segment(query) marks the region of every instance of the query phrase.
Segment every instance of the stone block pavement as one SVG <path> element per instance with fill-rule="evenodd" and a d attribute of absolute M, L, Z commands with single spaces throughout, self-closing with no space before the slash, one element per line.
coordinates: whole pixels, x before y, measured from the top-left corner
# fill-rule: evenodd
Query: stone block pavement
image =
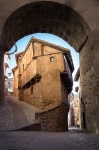
<path fill-rule="evenodd" d="M 99 150 L 99 135 L 95 134 L 90 134 L 75 132 L 71 131 L 73 132 L 29 132 L 21 131 L 17 131 L 15 132 L 1 132 L 0 135 L 0 150 Z"/>

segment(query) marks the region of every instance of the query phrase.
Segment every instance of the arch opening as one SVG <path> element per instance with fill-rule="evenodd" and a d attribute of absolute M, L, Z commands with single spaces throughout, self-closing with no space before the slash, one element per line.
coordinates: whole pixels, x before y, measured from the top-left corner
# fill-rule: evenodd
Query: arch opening
<path fill-rule="evenodd" d="M 17 10 L 10 16 L 5 24 L 3 29 L 1 38 L 2 40 L 2 44 L 4 51 L 9 51 L 16 41 L 23 37 L 32 33 L 50 33 L 56 35 L 60 37 L 66 41 L 78 52 L 80 52 L 80 61 L 82 61 L 81 65 L 82 83 L 82 90 L 83 88 L 82 96 L 85 100 L 84 105 L 85 105 L 87 120 L 87 129 L 88 127 L 90 131 L 91 130 L 99 132 L 99 124 L 98 122 L 95 117 L 98 117 L 97 116 L 97 112 L 94 113 L 94 106 L 92 109 L 94 115 L 92 120 L 89 114 L 89 112 L 91 112 L 90 106 L 92 107 L 93 101 L 91 100 L 91 96 L 92 96 L 94 100 L 94 96 L 91 94 L 87 94 L 87 89 L 89 86 L 89 80 L 91 88 L 90 89 L 91 93 L 93 88 L 91 83 L 95 82 L 96 84 L 96 78 L 95 80 L 96 74 L 93 78 L 93 80 L 91 80 L 91 76 L 89 74 L 93 66 L 95 68 L 94 62 L 95 58 L 94 56 L 95 54 L 92 50 L 90 54 L 90 52 L 89 48 L 93 49 L 91 44 L 89 43 L 90 29 L 89 27 L 82 17 L 73 10 L 70 8 L 61 4 L 52 2 L 37 2 L 29 4 L 28 4 L 22 7 Z M 85 102 L 89 100 L 89 105 Z M 97 98 L 98 94 L 96 94 Z M 98 77 L 97 80 L 98 82 Z"/>
<path fill-rule="evenodd" d="M 66 43 L 66 42 L 59 38 L 53 35 L 49 34 L 33 34 L 35 35 L 31 35 L 24 37 L 25 38 L 19 40 L 16 44 L 18 47 L 18 52 L 16 53 L 23 52 L 21 51 L 25 49 L 25 51 L 26 51 L 30 44 L 27 45 L 28 40 L 33 36 L 35 40 L 34 44 L 35 43 L 36 43 L 37 38 L 44 40 L 42 41 L 41 42 L 44 42 L 43 45 L 43 50 L 44 48 L 45 50 L 44 45 L 46 45 L 46 42 L 43 41 L 51 42 L 49 43 L 49 46 L 50 48 L 50 45 L 53 45 L 54 47 L 56 46 L 54 45 L 58 46 L 56 45 L 63 46 L 59 48 L 62 49 L 62 47 L 68 48 L 72 53 L 72 50 L 75 56 L 76 53 L 73 48 Z M 28 83 L 27 87 L 24 87 L 24 101 L 28 102 L 28 103 L 33 104 L 29 101 L 29 96 L 30 98 L 31 97 L 31 93 L 30 96 L 29 94 L 27 99 L 26 93 L 28 92 L 29 88 L 31 89 L 32 88 L 34 89 L 33 92 L 34 90 L 34 94 L 35 92 L 35 85 L 34 88 L 33 87 L 33 84 L 32 87 L 31 88 L 30 87 L 30 86 Z M 26 67 L 26 64 L 28 63 L 23 62 L 21 70 L 22 69 L 23 71 Z M 15 94 L 17 94 L 17 88 L 18 87 L 14 88 L 14 92 L 15 96 L 17 96 L 19 96 Z M 67 123 L 65 122 L 66 116 L 65 114 L 64 121 L 61 126 L 63 126 L 64 123 L 67 127 Z M 53 59 L 55 57 L 55 61 L 54 63 L 56 62 L 56 58 L 57 58 L 55 55 L 53 58 L 53 53 L 51 56 L 50 54 L 50 59 L 52 55 Z M 53 95 L 56 96 L 52 93 L 47 100 L 48 101 L 50 100 L 50 96 L 53 97 Z M 50 103 L 49 105 L 47 104 L 48 106 L 45 105 L 45 107 L 43 107 L 43 110 L 47 108 L 46 107 L 50 106 Z M 21 89 L 19 89 L 21 93 L 22 97 L 23 97 L 22 93 L 23 95 L 23 93 Z M 67 105 L 67 100 L 65 100 L 64 101 Z M 76 71 L 77 69 L 77 61 L 76 63 Z M 53 84 L 50 80 L 50 84 L 53 85 Z M 67 98 L 67 94 L 65 93 L 66 94 L 65 99 L 67 99 L 66 96 Z M 58 88 L 58 81 L 56 83 Z M 53 43 L 53 41 L 55 45 L 52 44 L 50 44 L 51 43 Z M 62 93 L 64 93 L 63 90 L 62 88 Z M 37 45 L 33 44 L 35 48 L 35 46 Z M 45 60 L 42 60 L 42 64 L 43 62 Z M 55 67 L 56 69 L 57 71 L 57 66 Z M 76 58 L 75 58 L 76 61 L 78 59 Z M 16 67 L 14 66 L 16 70 L 17 65 Z M 27 59 L 27 55 L 26 53 L 26 57 Z M 58 99 L 57 97 L 57 101 L 58 103 Z M 38 106 L 39 102 L 38 104 L 35 104 Z M 42 105 L 41 103 L 41 106 L 38 107 L 41 107 Z M 40 40 L 38 42 L 40 43 Z M 23 47 L 21 46 L 22 44 L 23 46 Z M 10 50 L 13 51 L 13 50 L 14 49 Z M 28 58 L 29 60 L 31 59 L 29 58 Z M 51 75 L 54 76 L 54 74 Z M 41 87 L 38 88 L 41 89 Z M 40 46 L 39 49 L 40 51 Z M 44 63 L 43 66 L 44 68 Z M 16 74 L 15 77 L 16 79 Z M 36 36 L 36 40 L 35 38 Z M 74 58 L 72 59 L 74 60 Z M 13 65 L 13 63 L 11 64 Z M 47 63 L 46 65 L 48 65 Z M 46 82 L 48 82 L 47 80 Z M 48 92 L 47 90 L 46 92 Z M 28 99 L 28 101 L 26 100 Z M 60 63 L 61 65 L 61 62 Z M 21 75 L 21 72 L 20 73 Z M 50 72 L 49 73 L 50 75 Z M 55 83 L 55 80 L 54 81 Z"/>

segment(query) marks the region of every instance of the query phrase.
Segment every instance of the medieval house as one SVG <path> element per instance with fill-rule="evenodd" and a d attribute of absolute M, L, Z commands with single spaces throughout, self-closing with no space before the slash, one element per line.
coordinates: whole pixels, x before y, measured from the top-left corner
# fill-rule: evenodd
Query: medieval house
<path fill-rule="evenodd" d="M 9 60 L 11 59 L 10 54 L 9 56 L 7 52 L 5 55 L 4 53 L 4 76 L 6 80 L 7 78 L 7 70 L 9 67 Z"/>
<path fill-rule="evenodd" d="M 7 51 L 4 55 L 4 70 L 5 84 L 5 95 L 12 95 L 13 93 L 13 88 L 14 78 L 13 77 L 9 77 L 11 73 L 8 73 L 9 63 L 9 62 L 11 58 L 9 53 Z"/>
<path fill-rule="evenodd" d="M 74 69 L 73 63 L 70 51 L 68 49 L 49 43 L 35 38 L 31 38 L 31 39 L 23 52 L 18 53 L 15 55 L 16 59 L 17 65 L 16 67 L 12 69 L 14 76 L 14 94 L 19 97 L 18 98 L 18 99 L 29 103 L 37 107 L 41 110 L 40 112 L 36 113 L 36 117 L 40 119 L 41 121 L 41 129 L 43 130 L 56 131 L 60 131 L 67 130 L 68 123 L 67 122 L 69 105 L 68 104 L 68 95 L 72 90 L 73 82 L 72 77 L 72 73 Z"/>
<path fill-rule="evenodd" d="M 78 86 L 76 87 L 75 88 L 75 92 L 77 92 L 78 93 L 77 102 L 78 103 L 77 108 L 75 112 L 76 112 L 77 115 L 78 113 L 78 118 L 80 119 L 78 119 L 80 127 L 81 128 L 85 129 L 86 128 L 86 124 L 85 111 L 85 104 L 83 100 L 82 85 L 82 80 L 80 72 L 80 68 L 79 67 L 75 75 L 74 81 L 77 82 L 78 82 Z"/>

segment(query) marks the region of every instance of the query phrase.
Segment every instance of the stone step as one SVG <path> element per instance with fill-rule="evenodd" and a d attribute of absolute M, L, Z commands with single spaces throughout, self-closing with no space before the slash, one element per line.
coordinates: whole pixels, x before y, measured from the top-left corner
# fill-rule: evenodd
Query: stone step
<path fill-rule="evenodd" d="M 14 130 L 9 130 L 9 132 L 12 131 L 41 131 L 41 123 L 37 120 L 35 120 L 35 123 L 22 127 L 13 129 Z"/>

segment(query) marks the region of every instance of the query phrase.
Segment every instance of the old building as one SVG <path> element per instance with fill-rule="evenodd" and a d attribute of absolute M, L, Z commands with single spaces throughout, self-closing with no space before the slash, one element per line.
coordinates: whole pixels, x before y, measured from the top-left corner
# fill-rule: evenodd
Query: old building
<path fill-rule="evenodd" d="M 74 116 L 74 95 L 72 91 L 70 94 L 69 92 L 68 98 L 69 106 L 68 119 L 68 127 L 74 126 L 75 125 Z"/>
<path fill-rule="evenodd" d="M 4 76 L 6 80 L 7 78 L 7 70 L 9 67 L 9 61 L 11 58 L 9 54 L 8 55 L 8 51 L 5 55 L 4 53 Z"/>
<path fill-rule="evenodd" d="M 6 95 L 12 95 L 13 94 L 13 90 L 14 78 L 7 78 L 9 79 L 5 80 L 5 85 L 6 91 Z"/>
<path fill-rule="evenodd" d="M 17 66 L 12 69 L 12 70 L 14 77 L 13 92 L 13 95 L 18 97 L 18 67 Z"/>
<path fill-rule="evenodd" d="M 8 77 L 10 76 L 8 75 L 12 73 L 9 73 L 8 74 L 9 62 L 11 58 L 9 52 L 6 52 L 4 55 L 4 70 L 5 84 L 5 95 L 12 95 L 13 93 L 13 88 L 14 78 L 12 77 Z"/>
<path fill-rule="evenodd" d="M 79 106 L 80 108 L 79 103 L 79 95 L 77 94 L 75 94 L 71 92 L 69 95 L 69 103 L 70 107 L 68 115 L 68 126 L 70 127 L 74 126 L 79 127 L 80 125 L 80 121 L 79 110 L 80 110 Z"/>
<path fill-rule="evenodd" d="M 76 113 L 77 111 L 78 113 L 77 112 L 78 116 L 79 120 L 78 118 L 80 127 L 81 128 L 85 129 L 86 127 L 86 120 L 85 115 L 86 117 L 85 112 L 86 114 L 85 108 L 86 102 L 84 100 L 82 89 L 82 77 L 80 73 L 80 69 L 79 67 L 75 75 L 74 81 L 77 82 L 78 82 L 78 86 L 76 87 L 75 88 L 75 92 L 79 93 L 78 94 L 77 101 L 78 104 Z"/>
<path fill-rule="evenodd" d="M 18 63 L 16 59 L 17 65 L 18 66 L 15 66 L 12 70 L 13 76 L 14 74 L 14 78 L 13 91 L 13 95 L 18 97 L 18 92 L 19 94 L 18 89 L 18 78 L 19 74 Z M 19 52 L 21 53 L 17 53 L 16 56 L 16 57 L 20 58 L 18 57 L 21 56 L 23 53 L 24 55 L 24 52 Z"/>
<path fill-rule="evenodd" d="M 68 94 L 71 92 L 73 83 L 72 77 L 72 73 L 74 69 L 72 58 L 69 50 L 50 43 L 40 40 L 33 38 L 29 41 L 29 42 L 24 51 L 20 53 L 16 54 L 15 58 L 16 56 L 17 67 L 13 68 L 12 70 L 14 74 L 14 89 L 14 93 L 18 93 L 18 96 L 19 100 L 22 100 L 27 102 L 39 108 L 44 112 L 42 114 L 41 112 L 35 115 L 41 119 L 42 124 L 42 130 L 54 130 L 52 131 L 61 130 L 67 130 L 67 122 L 68 108 L 69 110 L 68 103 Z M 45 122 L 50 122 L 50 125 L 46 124 L 47 125 L 44 125 L 44 120 L 46 120 Z M 55 122 L 51 124 L 53 117 Z M 58 124 L 57 126 L 57 122 L 61 122 Z M 46 117 L 45 115 L 47 115 L 47 119 Z M 52 114 L 52 119 L 51 117 Z M 43 121 L 42 118 L 44 119 Z"/>
<path fill-rule="evenodd" d="M 8 52 L 7 51 L 4 55 L 4 72 L 5 86 L 5 94 L 9 93 L 8 92 L 8 87 L 7 83 L 8 77 L 7 75 L 9 66 L 9 62 L 11 58 Z"/>
<path fill-rule="evenodd" d="M 80 117 L 79 113 L 81 112 L 79 112 L 80 108 L 78 107 L 80 107 L 79 102 L 79 95 L 78 94 L 76 95 L 75 93 L 74 98 L 74 118 L 75 126 L 80 127 Z"/>

